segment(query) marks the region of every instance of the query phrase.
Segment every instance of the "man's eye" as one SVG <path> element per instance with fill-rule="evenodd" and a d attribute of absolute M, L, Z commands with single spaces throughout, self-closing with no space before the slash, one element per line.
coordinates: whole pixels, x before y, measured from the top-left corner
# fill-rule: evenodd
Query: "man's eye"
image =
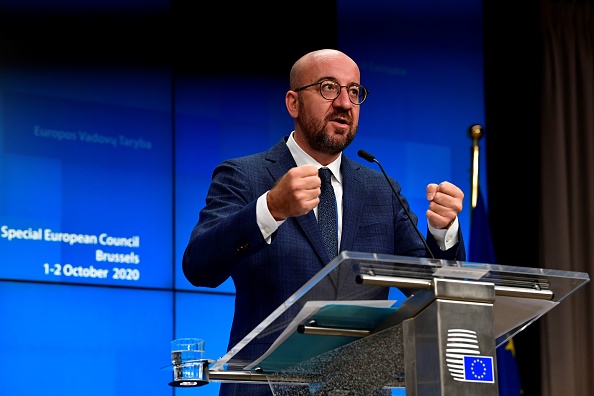
<path fill-rule="evenodd" d="M 325 82 L 323 83 L 322 84 L 322 88 L 324 91 L 331 92 L 335 92 L 337 89 L 337 84 L 330 82 Z"/>
<path fill-rule="evenodd" d="M 349 92 L 351 96 L 358 97 L 360 92 L 360 88 L 356 86 L 352 86 L 349 88 Z"/>

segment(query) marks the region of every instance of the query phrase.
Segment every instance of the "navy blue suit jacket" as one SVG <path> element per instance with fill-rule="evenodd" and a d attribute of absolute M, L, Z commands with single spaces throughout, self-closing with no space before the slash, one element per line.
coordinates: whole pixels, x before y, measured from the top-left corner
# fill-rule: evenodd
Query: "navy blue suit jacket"
<path fill-rule="evenodd" d="M 285 137 L 267 151 L 222 162 L 214 171 L 207 198 L 184 254 L 182 266 L 186 277 L 194 286 L 216 287 L 232 276 L 236 290 L 235 311 L 228 347 L 234 346 L 300 287 L 317 273 L 330 261 L 313 210 L 306 215 L 287 219 L 272 236 L 271 243 L 267 243 L 262 236 L 256 220 L 256 202 L 259 196 L 270 190 L 283 175 L 296 164 L 287 146 Z M 341 169 L 343 180 L 343 214 L 341 250 L 409 256 L 429 257 L 425 247 L 382 173 L 352 160 L 343 155 Z M 327 300 L 357 299 L 362 300 L 388 298 L 388 288 L 357 286 L 353 277 L 343 277 L 341 272 L 338 278 L 327 283 L 324 294 L 317 297 Z M 446 251 L 441 251 L 432 237 L 426 239 L 436 259 L 466 260 L 462 236 L 459 232 L 459 244 Z M 248 359 L 255 359 L 268 350 L 268 341 L 254 350 L 243 351 Z M 256 385 L 248 385 L 252 390 L 244 389 L 241 394 L 256 394 Z M 235 394 L 229 389 L 234 387 L 222 384 L 222 394 Z M 395 180 L 391 181 L 399 193 L 401 188 Z M 401 194 L 401 198 L 408 210 L 407 200 Z M 412 214 L 415 225 L 418 219 Z"/>

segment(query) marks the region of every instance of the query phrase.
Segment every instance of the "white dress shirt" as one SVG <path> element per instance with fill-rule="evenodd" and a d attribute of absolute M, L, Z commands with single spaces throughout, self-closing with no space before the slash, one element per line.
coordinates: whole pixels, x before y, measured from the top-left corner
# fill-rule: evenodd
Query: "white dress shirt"
<path fill-rule="evenodd" d="M 257 221 L 263 236 L 269 244 L 271 240 L 270 237 L 285 220 L 276 221 L 271 214 L 268 208 L 266 199 L 268 191 L 258 198 L 257 205 Z M 342 215 L 343 211 L 342 198 L 343 194 L 342 181 L 342 175 L 340 171 L 341 159 L 341 155 L 335 161 L 326 166 L 333 173 L 332 184 L 337 200 L 338 224 L 338 245 L 340 246 L 342 226 Z M 459 226 L 457 217 L 453 224 L 447 229 L 435 229 L 429 223 L 428 226 L 430 232 L 435 239 L 440 249 L 445 250 L 455 245 L 458 241 L 457 234 Z M 318 169 L 323 166 L 310 156 L 298 146 L 293 137 L 293 132 L 286 143 L 295 161 L 297 166 L 312 164 L 316 165 Z M 317 218 L 317 206 L 314 211 Z"/>

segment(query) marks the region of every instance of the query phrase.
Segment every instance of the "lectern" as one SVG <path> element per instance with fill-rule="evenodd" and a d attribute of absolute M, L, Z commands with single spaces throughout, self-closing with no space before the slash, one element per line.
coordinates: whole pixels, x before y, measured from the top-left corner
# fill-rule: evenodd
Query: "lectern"
<path fill-rule="evenodd" d="M 456 395 L 498 396 L 496 348 L 535 321 L 589 281 L 587 273 L 432 259 L 344 251 L 299 289 L 242 340 L 218 360 L 199 359 L 174 362 L 173 386 L 195 386 L 207 384 L 211 381 L 268 384 L 275 395 L 297 396 L 318 395 L 390 395 L 390 388 L 405 388 L 407 396 L 433 396 Z M 408 297 L 402 300 L 360 300 L 361 288 L 384 288 L 400 288 Z M 342 300 L 319 300 L 317 290 L 331 277 L 337 288 L 350 291 Z M 242 350 L 266 343 L 267 351 L 254 361 L 242 359 Z"/>

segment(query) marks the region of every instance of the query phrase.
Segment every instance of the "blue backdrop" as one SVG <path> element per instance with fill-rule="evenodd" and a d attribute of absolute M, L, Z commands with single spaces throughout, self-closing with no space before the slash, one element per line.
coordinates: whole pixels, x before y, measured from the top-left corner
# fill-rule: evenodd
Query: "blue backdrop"
<path fill-rule="evenodd" d="M 110 395 L 217 394 L 218 383 L 198 389 L 172 389 L 166 384 L 171 380 L 169 344 L 173 338 L 200 337 L 206 341 L 206 357 L 216 359 L 225 354 L 233 307 L 233 285 L 230 281 L 215 290 L 192 287 L 184 278 L 180 266 L 182 253 L 204 201 L 213 168 L 222 160 L 266 149 L 293 129 L 283 101 L 288 85 L 288 69 L 274 75 L 173 75 L 168 68 L 128 67 L 2 67 L 0 82 L 0 320 L 0 395 Z M 360 63 L 363 84 L 372 92 L 362 107 L 359 133 L 346 154 L 356 159 L 359 148 L 374 154 L 389 174 L 399 180 L 424 232 L 425 187 L 429 182 L 452 181 L 466 192 L 465 211 L 460 217 L 463 234 L 469 231 L 471 139 L 467 135 L 468 126 L 484 121 L 481 2 L 428 0 L 400 2 L 339 0 L 337 4 L 337 46 Z"/>

